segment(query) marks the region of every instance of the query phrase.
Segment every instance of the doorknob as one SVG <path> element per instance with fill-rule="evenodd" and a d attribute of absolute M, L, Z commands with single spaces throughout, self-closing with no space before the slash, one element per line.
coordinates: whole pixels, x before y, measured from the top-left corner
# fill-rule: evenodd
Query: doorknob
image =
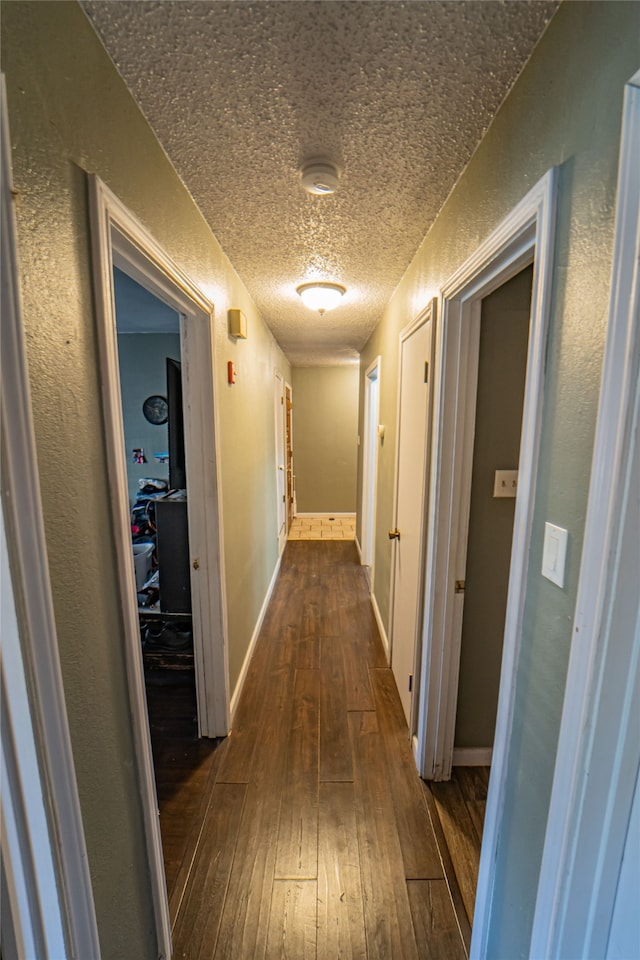
<path fill-rule="evenodd" d="M 390 540 L 396 539 L 400 540 L 400 531 L 397 529 L 390 531 L 389 532 L 388 536 Z"/>

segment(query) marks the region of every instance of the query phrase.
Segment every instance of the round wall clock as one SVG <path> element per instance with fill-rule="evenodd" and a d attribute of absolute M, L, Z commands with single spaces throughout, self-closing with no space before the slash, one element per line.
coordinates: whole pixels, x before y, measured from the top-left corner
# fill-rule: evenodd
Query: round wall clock
<path fill-rule="evenodd" d="M 143 402 L 143 413 L 148 422 L 155 425 L 161 425 L 167 422 L 168 418 L 168 405 L 165 397 L 158 395 L 151 395 Z"/>

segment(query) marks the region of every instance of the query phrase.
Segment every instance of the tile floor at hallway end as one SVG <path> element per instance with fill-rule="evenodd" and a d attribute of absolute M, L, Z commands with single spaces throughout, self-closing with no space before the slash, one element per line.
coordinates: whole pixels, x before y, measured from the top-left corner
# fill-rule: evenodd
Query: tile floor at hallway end
<path fill-rule="evenodd" d="M 322 515 L 299 515 L 294 518 L 289 529 L 288 540 L 355 540 L 355 514 Z"/>
<path fill-rule="evenodd" d="M 209 958 L 292 960 L 350 958 L 461 960 L 467 956 L 470 928 L 430 789 L 417 775 L 393 675 L 387 665 L 354 542 L 289 542 L 236 712 L 232 733 L 223 741 L 172 741 L 166 729 L 153 739 L 175 958 L 194 960 Z"/>

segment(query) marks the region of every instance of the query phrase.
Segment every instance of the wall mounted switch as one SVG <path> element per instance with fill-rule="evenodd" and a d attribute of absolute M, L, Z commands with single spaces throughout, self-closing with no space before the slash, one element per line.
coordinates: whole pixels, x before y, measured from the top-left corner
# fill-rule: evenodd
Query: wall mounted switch
<path fill-rule="evenodd" d="M 545 521 L 545 532 L 543 550 L 542 575 L 561 588 L 564 586 L 564 578 L 567 546 L 568 540 L 568 531 L 553 524 Z"/>
<path fill-rule="evenodd" d="M 518 470 L 495 470 L 493 498 L 515 498 L 517 493 Z"/>

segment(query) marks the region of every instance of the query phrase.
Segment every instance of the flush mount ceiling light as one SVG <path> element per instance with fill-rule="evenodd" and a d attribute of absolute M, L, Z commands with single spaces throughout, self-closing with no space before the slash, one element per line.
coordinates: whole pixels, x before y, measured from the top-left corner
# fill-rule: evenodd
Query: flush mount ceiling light
<path fill-rule="evenodd" d="M 313 161 L 303 167 L 301 173 L 301 181 L 304 188 L 308 193 L 318 196 L 329 195 L 333 194 L 336 190 L 338 185 L 338 169 L 333 165 L 326 162 Z"/>
<path fill-rule="evenodd" d="M 300 295 L 305 306 L 322 314 L 326 311 L 336 307 L 346 292 L 346 288 L 340 284 L 328 282 L 311 282 L 300 285 L 295 291 Z"/>

